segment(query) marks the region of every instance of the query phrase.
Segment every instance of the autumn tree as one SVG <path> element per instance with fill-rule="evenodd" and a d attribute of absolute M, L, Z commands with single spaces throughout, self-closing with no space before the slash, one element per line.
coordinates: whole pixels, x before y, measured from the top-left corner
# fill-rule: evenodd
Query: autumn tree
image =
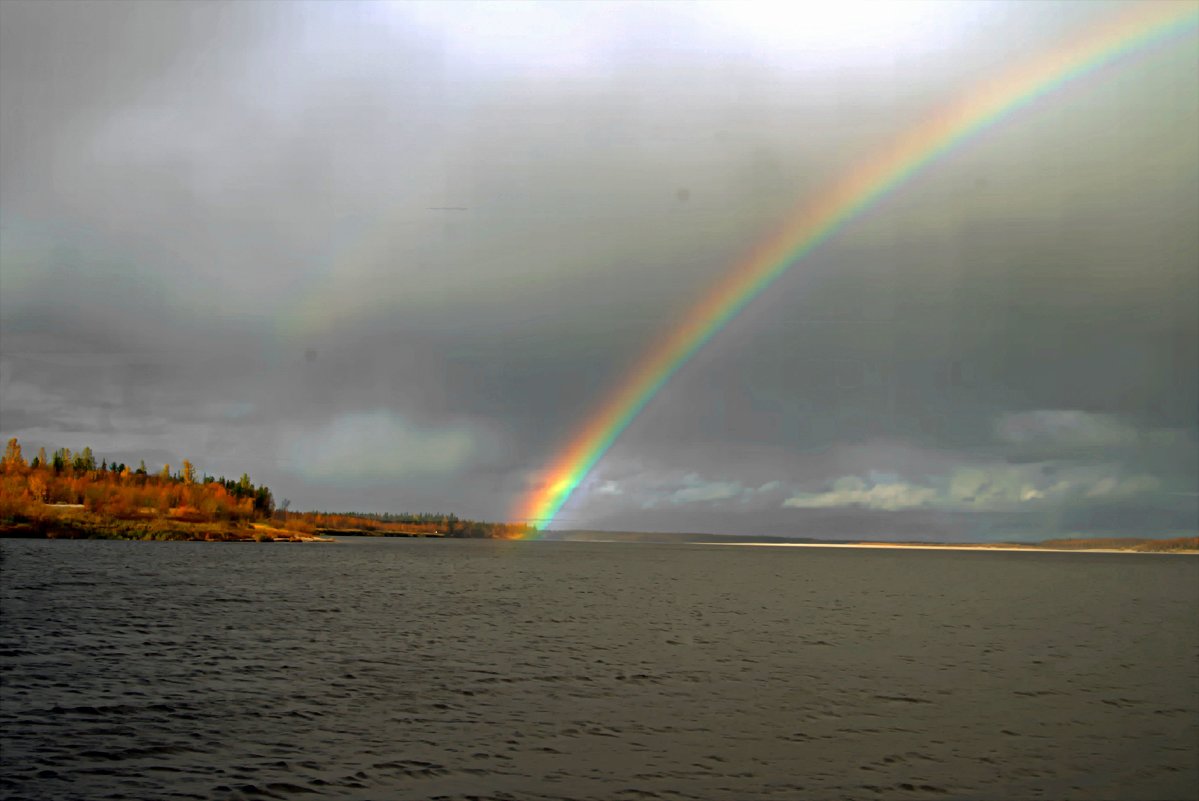
<path fill-rule="evenodd" d="M 269 517 L 274 514 L 275 506 L 272 494 L 267 487 L 263 486 L 258 488 L 254 491 L 253 502 L 253 509 L 255 513 Z"/>
<path fill-rule="evenodd" d="M 6 470 L 11 470 L 25 467 L 25 463 L 22 454 L 21 447 L 16 437 L 8 441 L 1 464 L 3 465 Z"/>
<path fill-rule="evenodd" d="M 76 472 L 83 472 L 94 471 L 96 467 L 95 459 L 90 447 L 86 447 L 76 454 L 70 464 Z"/>
<path fill-rule="evenodd" d="M 46 502 L 48 495 L 48 487 L 44 478 L 40 475 L 35 474 L 30 479 L 28 484 L 30 492 L 34 499 L 41 502 Z"/>
<path fill-rule="evenodd" d="M 83 504 L 87 515 L 105 518 L 134 520 L 167 516 L 182 523 L 221 521 L 232 523 L 271 516 L 274 511 L 274 499 L 268 487 L 255 485 L 247 473 L 238 480 L 212 479 L 207 474 L 199 484 L 200 471 L 190 461 L 184 460 L 179 472 L 172 475 L 169 463 L 152 477 L 147 476 L 143 461 L 136 472 L 123 463 L 102 459 L 100 469 L 90 446 L 74 453 L 65 448 L 55 449 L 52 460 L 43 460 L 45 448 L 39 454 L 38 469 L 26 469 L 17 440 L 13 439 L 0 454 L 0 518 L 40 518 L 52 513 L 41 504 Z"/>

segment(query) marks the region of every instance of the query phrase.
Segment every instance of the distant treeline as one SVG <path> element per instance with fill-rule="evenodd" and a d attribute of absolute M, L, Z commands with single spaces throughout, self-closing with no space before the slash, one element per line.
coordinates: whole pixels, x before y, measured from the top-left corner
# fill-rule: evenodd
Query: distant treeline
<path fill-rule="evenodd" d="M 129 539 L 311 539 L 322 533 L 353 533 L 380 536 L 416 536 L 518 538 L 529 530 L 525 526 L 464 520 L 448 513 L 394 514 L 306 512 L 287 512 L 290 502 L 285 499 L 278 511 L 270 488 L 255 484 L 246 473 L 236 480 L 199 473 L 189 460 L 183 460 L 177 470 L 167 464 L 152 472 L 142 460 L 136 467 L 96 457 L 89 446 L 75 452 L 62 447 L 49 454 L 43 448 L 28 462 L 17 439 L 9 439 L 0 463 L 0 535 L 124 538 Z"/>
<path fill-rule="evenodd" d="M 444 525 L 451 521 L 457 521 L 458 517 L 451 513 L 419 513 L 415 514 L 403 513 L 377 513 L 350 511 L 339 512 L 318 511 L 317 514 L 346 516 L 366 520 L 388 523 L 436 523 Z"/>
<path fill-rule="evenodd" d="M 522 524 L 496 523 L 461 519 L 452 514 L 395 514 L 302 512 L 286 514 L 287 522 L 294 525 L 297 521 L 307 525 L 313 533 L 342 534 L 361 534 L 377 536 L 435 536 L 457 538 L 479 538 L 512 539 L 519 538 L 530 532 L 529 527 Z"/>

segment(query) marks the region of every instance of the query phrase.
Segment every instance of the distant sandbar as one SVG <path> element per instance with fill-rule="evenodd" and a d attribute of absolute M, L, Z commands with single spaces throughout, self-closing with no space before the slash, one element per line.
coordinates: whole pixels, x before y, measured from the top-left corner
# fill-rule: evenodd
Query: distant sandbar
<path fill-rule="evenodd" d="M 696 542 L 692 544 L 744 547 L 831 548 L 856 549 L 894 549 L 972 551 L 1005 551 L 1065 553 L 1146 553 L 1169 554 L 1199 554 L 1199 550 L 1190 549 L 1166 551 L 1139 550 L 1116 548 L 1061 548 L 1000 544 L 914 544 L 875 542 L 865 543 L 838 543 L 824 542 L 818 543 L 796 542 Z"/>

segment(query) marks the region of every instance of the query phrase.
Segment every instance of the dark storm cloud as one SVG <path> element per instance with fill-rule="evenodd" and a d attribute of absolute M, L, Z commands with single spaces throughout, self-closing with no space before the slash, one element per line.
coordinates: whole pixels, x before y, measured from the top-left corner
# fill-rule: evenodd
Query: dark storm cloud
<path fill-rule="evenodd" d="M 437 508 L 499 519 L 647 346 L 800 200 L 949 98 L 1018 58 L 1050 47 L 1112 8 L 1074 4 L 928 6 L 918 23 L 837 27 L 835 37 L 786 39 L 789 27 L 820 32 L 820 19 L 762 24 L 701 6 L 447 6 L 380 3 L 93 4 L 0 4 L 0 430 L 28 441 L 176 461 L 186 455 L 211 472 L 249 471 L 303 508 Z M 1029 518 L 1027 509 L 964 509 L 948 488 L 968 469 L 1047 493 L 1046 470 L 1069 474 L 1055 507 L 1062 526 L 1096 487 L 1139 488 L 1123 502 L 1186 517 L 1169 498 L 1194 487 L 1198 405 L 1199 193 L 1196 189 L 1199 93 L 1192 37 L 1107 70 L 1011 118 L 941 161 L 789 272 L 682 370 L 611 452 L 562 515 L 617 526 L 777 532 L 855 512 L 783 506 L 792 497 L 827 504 L 839 479 L 858 503 L 922 501 L 930 508 L 867 509 L 871 521 L 897 516 L 944 531 L 998 531 L 963 519 Z"/>

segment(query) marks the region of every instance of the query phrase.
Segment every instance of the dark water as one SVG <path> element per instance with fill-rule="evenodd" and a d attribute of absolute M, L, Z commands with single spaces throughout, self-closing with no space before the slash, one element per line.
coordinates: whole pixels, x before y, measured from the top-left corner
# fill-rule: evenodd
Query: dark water
<path fill-rule="evenodd" d="M 1015 798 L 1140 799 L 1195 798 L 1199 790 L 1199 558 L 1185 556 L 914 552 L 596 544 L 368 540 L 322 545 L 3 541 L 0 798 L 367 798 L 674 799 Z"/>

